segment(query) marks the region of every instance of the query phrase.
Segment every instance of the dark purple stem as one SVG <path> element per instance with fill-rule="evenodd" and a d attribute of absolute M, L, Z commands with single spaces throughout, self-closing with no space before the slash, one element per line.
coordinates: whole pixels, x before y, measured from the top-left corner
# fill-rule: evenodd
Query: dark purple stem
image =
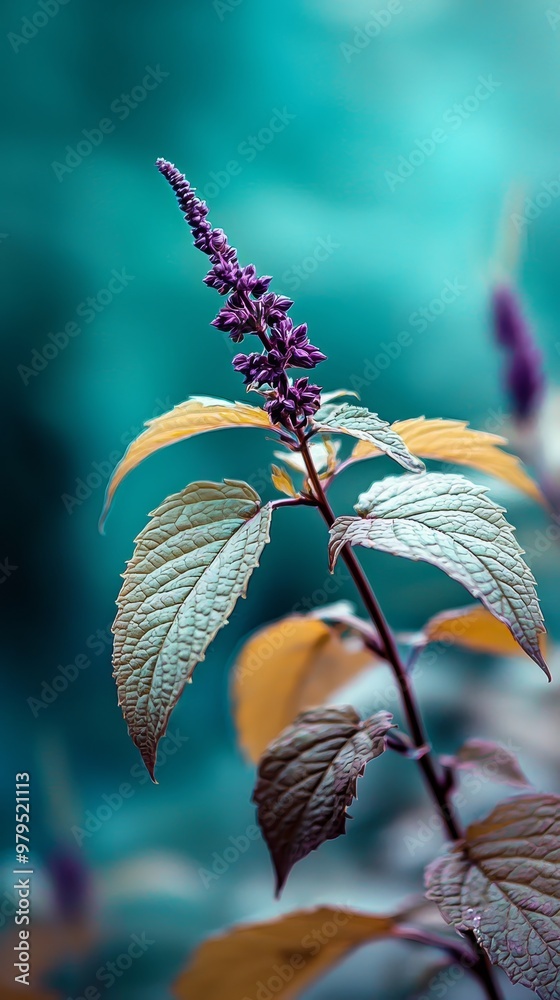
<path fill-rule="evenodd" d="M 432 753 L 425 749 L 429 744 L 420 709 L 408 672 L 401 659 L 395 639 L 369 582 L 351 547 L 347 545 L 342 550 L 341 555 L 361 596 L 365 607 L 380 637 L 384 655 L 391 666 L 400 691 L 404 710 L 408 723 L 413 744 L 420 753 L 417 762 L 451 839 L 456 842 L 462 840 L 464 835 L 449 796 L 447 776 L 438 774 Z M 334 522 L 335 516 L 313 462 L 303 431 L 299 430 L 297 436 L 311 487 L 319 509 L 329 529 Z M 488 1000 L 503 1000 L 494 980 L 493 969 L 485 952 L 480 948 L 473 933 L 469 931 L 466 935 L 473 948 L 477 959 L 471 969 L 484 986 Z"/>

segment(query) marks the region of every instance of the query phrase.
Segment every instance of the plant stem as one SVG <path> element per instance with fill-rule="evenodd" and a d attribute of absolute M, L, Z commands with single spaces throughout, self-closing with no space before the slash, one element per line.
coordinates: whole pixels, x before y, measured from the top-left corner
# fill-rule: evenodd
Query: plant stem
<path fill-rule="evenodd" d="M 409 675 L 400 655 L 395 639 L 369 582 L 351 547 L 347 544 L 342 550 L 341 554 L 368 613 L 380 637 L 386 659 L 390 664 L 400 691 L 403 706 L 414 745 L 419 749 L 429 745 L 420 708 Z M 420 756 L 417 762 L 423 774 L 430 793 L 436 805 L 451 839 L 456 842 L 464 838 L 461 826 L 449 797 L 450 790 L 444 775 L 439 774 L 431 752 L 427 752 Z M 335 520 L 335 516 L 313 462 L 304 433 L 299 428 L 296 432 L 310 483 L 319 509 L 329 529 Z M 485 953 L 480 949 L 473 933 L 469 932 L 467 936 L 478 958 L 472 970 L 483 985 L 489 1000 L 501 1000 L 501 995 L 494 981 L 492 967 Z"/>

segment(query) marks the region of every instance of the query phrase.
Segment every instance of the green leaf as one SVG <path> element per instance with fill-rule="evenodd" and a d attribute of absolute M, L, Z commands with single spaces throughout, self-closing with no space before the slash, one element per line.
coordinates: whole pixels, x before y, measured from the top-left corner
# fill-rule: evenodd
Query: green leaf
<path fill-rule="evenodd" d="M 273 860 L 277 879 L 276 892 L 280 892 L 293 865 L 329 839 L 334 839 L 345 832 L 348 805 L 356 795 L 357 779 L 363 774 L 366 764 L 384 752 L 387 732 L 392 728 L 392 716 L 386 712 L 379 712 L 363 723 L 351 706 L 331 708 L 325 707 L 301 713 L 266 750 L 260 761 L 253 801 L 258 805 L 258 820 Z"/>
<path fill-rule="evenodd" d="M 245 483 L 225 480 L 222 484 L 199 482 L 168 498 L 153 514 L 152 519 L 137 538 L 135 551 L 127 566 L 117 604 L 119 609 L 113 628 L 115 634 L 113 662 L 121 706 L 132 737 L 153 779 L 158 742 L 165 732 L 170 714 L 196 665 L 203 660 L 207 648 L 219 629 L 225 625 L 238 598 L 245 595 L 249 579 L 269 538 L 271 506 L 260 507 L 259 496 Z"/>
<path fill-rule="evenodd" d="M 335 405 L 329 404 L 322 406 L 317 412 L 313 420 L 315 428 L 324 433 L 343 433 L 370 443 L 411 472 L 422 472 L 425 468 L 424 463 L 410 452 L 400 435 L 394 431 L 387 422 L 365 408 L 344 403 Z"/>
<path fill-rule="evenodd" d="M 539 635 L 545 631 L 533 575 L 522 558 L 523 552 L 516 540 L 513 529 L 504 518 L 502 509 L 489 499 L 484 488 L 473 484 L 461 476 L 432 473 L 421 476 L 392 477 L 374 484 L 367 493 L 362 494 L 355 508 L 361 517 L 338 517 L 331 530 L 330 559 L 332 568 L 344 544 L 360 545 L 411 559 L 424 561 L 439 567 L 481 601 L 490 612 L 507 625 L 515 639 L 550 678 L 539 644 Z"/>
<path fill-rule="evenodd" d="M 459 931 L 472 930 L 493 963 L 501 967 L 513 983 L 519 983 L 535 991 L 542 1000 L 556 1000 L 560 995 L 560 798 L 552 795 L 526 795 L 500 804 L 485 821 L 470 826 L 466 832 L 464 844 L 453 847 L 450 853 L 432 863 L 426 871 L 428 898 L 436 902 L 445 920 Z"/>

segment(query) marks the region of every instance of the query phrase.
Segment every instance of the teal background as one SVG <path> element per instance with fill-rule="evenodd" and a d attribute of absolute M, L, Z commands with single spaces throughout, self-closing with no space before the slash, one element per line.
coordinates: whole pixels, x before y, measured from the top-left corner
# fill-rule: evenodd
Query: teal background
<path fill-rule="evenodd" d="M 227 339 L 209 327 L 220 299 L 201 283 L 205 270 L 168 188 L 153 166 L 156 156 L 167 156 L 206 194 L 213 223 L 224 228 L 243 260 L 276 277 L 272 287 L 295 297 L 294 320 L 308 322 L 313 341 L 330 356 L 320 373 L 326 387 L 358 387 L 364 403 L 390 420 L 421 414 L 462 418 L 485 430 L 507 429 L 508 408 L 489 322 L 489 291 L 501 268 L 519 256 L 513 272 L 543 351 L 550 388 L 559 377 L 558 290 L 560 199 L 555 196 L 518 235 L 510 213 L 559 177 L 560 36 L 552 2 L 405 0 L 401 4 L 356 0 L 287 0 L 275 6 L 251 0 L 87 3 L 70 0 L 53 14 L 27 21 L 45 9 L 28 0 L 3 4 L 1 23 L 4 140 L 0 251 L 3 274 L 4 541 L 0 555 L 12 567 L 0 591 L 5 616 L 2 799 L 6 877 L 2 924 L 9 928 L 14 773 L 27 770 L 32 776 L 37 941 L 46 921 L 57 928 L 61 893 L 96 931 L 76 957 L 65 947 L 50 982 L 62 998 L 81 996 L 103 964 L 125 951 L 134 932 L 155 942 L 111 988 L 111 997 L 163 999 L 195 942 L 223 926 L 319 902 L 354 903 L 375 911 L 388 908 L 421 885 L 422 867 L 441 845 L 440 834 L 411 853 L 405 842 L 431 814 L 412 764 L 387 758 L 363 780 L 348 838 L 328 845 L 298 866 L 281 901 L 273 902 L 270 863 L 260 841 L 206 888 L 200 872 L 253 822 L 252 773 L 236 749 L 228 696 L 228 672 L 241 640 L 252 628 L 288 612 L 303 596 L 320 603 L 327 574 L 324 527 L 313 511 L 279 511 L 259 572 L 174 713 L 170 730 L 189 739 L 164 761 L 157 788 L 146 782 L 116 703 L 108 634 L 123 567 L 147 515 L 164 497 L 196 479 L 241 478 L 268 498 L 272 443 L 256 430 L 203 436 L 153 456 L 121 486 L 103 538 L 97 531 L 106 478 L 144 421 L 194 393 L 236 399 L 243 393 Z M 418 678 L 430 730 L 438 749 L 449 752 L 474 733 L 512 741 L 537 787 L 559 790 L 558 696 L 529 661 L 497 661 L 451 651 Z M 414 996 L 420 970 L 438 958 L 414 946 L 382 946 L 361 953 L 309 993 L 319 999 Z M 367 553 L 363 559 L 394 627 L 416 629 L 436 610 L 466 603 L 464 592 L 434 570 Z M 558 550 L 538 551 L 548 518 L 527 499 L 493 482 L 493 497 L 506 503 L 531 558 L 551 632 L 558 631 Z M 332 492 L 337 511 L 347 511 L 376 473 L 395 471 L 384 461 L 351 469 Z M 91 834 L 73 834 L 127 781 L 134 794 Z M 447 137 L 406 179 L 388 181 L 405 159 L 441 127 Z M 482 76 L 500 84 L 457 128 L 452 107 L 474 93 Z M 464 816 L 480 815 L 508 791 L 488 784 L 464 800 Z M 461 294 L 423 329 L 417 313 L 439 297 L 447 282 L 459 283 Z M 49 704 L 37 705 L 54 678 L 81 655 L 79 675 Z M 92 317 L 87 304 L 124 268 L 127 285 Z M 252 157 L 248 143 L 280 112 L 287 124 Z M 122 103 L 150 69 L 162 79 L 133 109 Z M 379 705 L 375 678 L 355 693 L 360 707 Z M 99 144 L 75 148 L 105 120 Z M 454 984 L 452 997 L 471 997 L 472 982 Z M 353 598 L 342 577 L 335 598 Z M 388 23 L 376 33 L 371 11 Z M 314 255 L 325 243 L 331 248 L 325 261 Z M 508 998 L 529 995 L 509 986 Z"/>

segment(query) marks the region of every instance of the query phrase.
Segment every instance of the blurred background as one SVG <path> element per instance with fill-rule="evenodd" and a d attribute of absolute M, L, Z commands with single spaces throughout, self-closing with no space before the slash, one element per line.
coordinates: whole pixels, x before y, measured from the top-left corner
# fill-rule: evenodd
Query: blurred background
<path fill-rule="evenodd" d="M 210 327 L 219 297 L 201 283 L 205 268 L 166 184 L 152 165 L 158 155 L 174 161 L 210 203 L 212 223 L 225 229 L 243 261 L 274 277 L 272 288 L 296 299 L 293 314 L 330 358 L 320 371 L 328 388 L 355 388 L 365 404 L 389 420 L 421 415 L 463 418 L 477 428 L 508 435 L 556 503 L 560 350 L 558 259 L 560 250 L 560 6 L 553 0 L 454 0 L 287 0 L 273 8 L 256 0 L 80 3 L 75 0 L 10 0 L 2 8 L 4 133 L 0 253 L 3 275 L 4 538 L 0 550 L 4 664 L 1 799 L 3 868 L 0 950 L 9 957 L 13 930 L 14 774 L 31 774 L 35 986 L 53 998 L 111 997 L 164 1000 L 195 944 L 233 922 L 266 918 L 303 905 L 338 902 L 384 912 L 421 887 L 423 868 L 444 843 L 414 765 L 390 754 L 363 778 L 348 837 L 328 844 L 297 866 L 280 901 L 274 901 L 271 865 L 261 839 L 229 863 L 223 854 L 255 821 L 250 799 L 254 773 L 236 747 L 227 677 L 243 636 L 306 599 L 313 605 L 354 597 L 343 572 L 329 585 L 324 527 L 313 511 L 280 511 L 258 573 L 173 714 L 154 786 L 148 781 L 117 706 L 110 661 L 110 630 L 122 569 L 147 515 L 164 497 L 196 479 L 245 478 L 267 499 L 272 445 L 257 431 L 230 431 L 185 442 L 151 457 L 120 488 L 103 537 L 96 528 L 109 473 L 144 422 L 192 394 L 243 398 L 228 339 Z M 559 692 L 527 658 L 495 659 L 450 649 L 420 665 L 418 687 L 435 748 L 451 754 L 468 735 L 498 739 L 515 750 L 537 789 L 560 791 Z M 383 998 L 444 995 L 426 987 L 439 956 L 411 945 L 381 945 L 361 951 L 308 993 L 317 1000 Z M 468 595 L 436 570 L 367 552 L 362 558 L 394 628 L 414 631 L 439 610 L 468 603 Z M 492 497 L 507 506 L 535 574 L 552 641 L 559 633 L 560 529 L 555 515 L 491 479 Z M 491 303 L 497 286 L 510 288 L 527 323 L 529 387 L 508 376 L 512 344 L 498 345 Z M 352 467 L 332 491 L 337 512 L 346 512 L 375 476 L 392 471 L 385 459 Z M 350 696 L 359 707 L 398 709 L 387 673 L 369 672 Z M 462 790 L 461 812 L 466 820 L 483 815 L 510 791 L 485 780 Z M 466 976 L 445 988 L 457 1000 L 473 996 L 476 987 Z M 107 966 L 129 952 L 136 935 L 141 957 Z M 507 998 L 529 996 L 503 982 Z"/>

